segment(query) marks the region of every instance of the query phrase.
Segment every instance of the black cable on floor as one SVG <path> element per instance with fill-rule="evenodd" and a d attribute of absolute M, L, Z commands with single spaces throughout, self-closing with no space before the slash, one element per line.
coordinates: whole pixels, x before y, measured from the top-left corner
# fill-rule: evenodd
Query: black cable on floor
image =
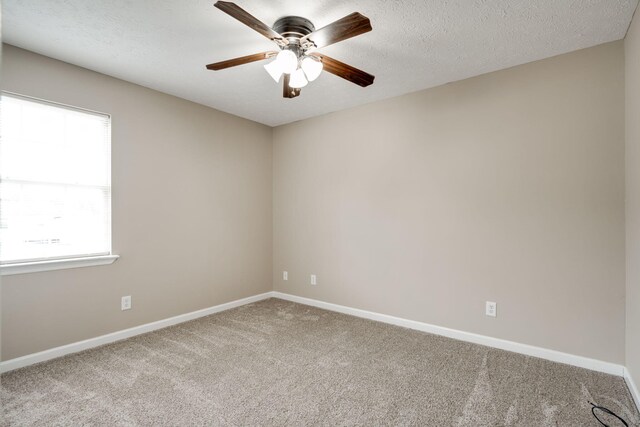
<path fill-rule="evenodd" d="M 606 427 L 610 427 L 609 425 L 604 423 L 598 416 L 596 413 L 596 409 L 604 413 L 612 416 L 616 418 L 623 423 L 625 427 L 629 427 L 628 423 L 622 418 L 607 408 L 600 406 L 597 405 L 591 402 L 587 402 L 592 405 L 592 406 L 591 410 L 594 417 L 598 420 L 601 425 Z"/>

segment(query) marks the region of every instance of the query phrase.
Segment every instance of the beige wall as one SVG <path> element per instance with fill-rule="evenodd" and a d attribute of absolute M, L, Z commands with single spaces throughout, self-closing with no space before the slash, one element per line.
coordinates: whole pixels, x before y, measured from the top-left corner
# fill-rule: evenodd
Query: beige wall
<path fill-rule="evenodd" d="M 621 41 L 274 129 L 9 46 L 5 46 L 2 89 L 111 113 L 113 117 L 113 248 L 122 258 L 110 266 L 3 277 L 2 294 L 3 360 L 263 292 L 276 290 L 624 364 L 624 59 Z M 499 302 L 496 320 L 483 315 L 486 299 Z M 120 296 L 133 295 L 133 311 L 120 312 Z M 637 353 L 630 328 L 627 338 L 627 361 Z M 637 43 L 637 29 L 626 41 L 627 54 Z M 309 274 L 319 275 L 315 288 L 308 284 Z M 289 270 L 289 282 L 282 281 L 281 270 Z M 273 140 L 273 195 L 271 188 Z"/>
<path fill-rule="evenodd" d="M 624 62 L 622 42 L 616 42 L 274 129 L 274 286 L 276 290 L 617 363 L 624 363 L 625 230 L 624 225 Z M 486 300 L 498 302 L 498 318 L 483 315 Z M 318 286 L 309 286 L 309 274 L 318 274 Z M 289 270 L 289 281 L 283 281 L 281 271 Z"/>
<path fill-rule="evenodd" d="M 113 249 L 121 257 L 114 265 L 2 277 L 2 360 L 8 359 L 271 290 L 272 248 L 271 146 L 272 130 L 267 127 L 167 95 L 9 46 L 4 46 L 2 89 L 109 113 L 112 117 Z M 133 310 L 120 312 L 120 297 L 132 294 Z"/>
<path fill-rule="evenodd" d="M 627 367 L 636 385 L 640 388 L 640 17 L 637 12 L 625 41 L 626 75 L 626 243 L 627 270 L 626 309 L 626 359 Z"/>

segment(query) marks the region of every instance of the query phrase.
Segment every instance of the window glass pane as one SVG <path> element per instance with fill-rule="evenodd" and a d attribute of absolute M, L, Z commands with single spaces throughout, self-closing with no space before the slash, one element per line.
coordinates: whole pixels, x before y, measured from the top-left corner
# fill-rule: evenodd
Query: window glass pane
<path fill-rule="evenodd" d="M 2 147 L 0 153 L 0 173 L 2 178 L 7 179 L 65 183 L 79 183 L 97 185 L 109 185 L 109 155 L 109 117 L 73 111 L 66 108 L 59 108 L 12 98 L 4 96 L 2 102 Z"/>

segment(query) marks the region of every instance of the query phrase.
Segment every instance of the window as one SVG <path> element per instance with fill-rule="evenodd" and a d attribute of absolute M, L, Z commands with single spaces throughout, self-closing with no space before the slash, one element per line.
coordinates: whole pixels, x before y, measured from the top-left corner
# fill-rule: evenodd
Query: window
<path fill-rule="evenodd" d="M 0 265 L 51 263 L 53 261 L 111 255 L 110 116 L 95 112 L 6 93 L 2 93 L 0 111 Z"/>

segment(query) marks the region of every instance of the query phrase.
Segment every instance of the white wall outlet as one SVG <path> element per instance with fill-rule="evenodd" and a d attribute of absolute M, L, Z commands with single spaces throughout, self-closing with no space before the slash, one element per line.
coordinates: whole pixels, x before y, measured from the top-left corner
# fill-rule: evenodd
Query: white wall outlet
<path fill-rule="evenodd" d="M 495 302 L 487 301 L 486 304 L 486 316 L 495 317 L 497 316 L 497 303 Z"/>
<path fill-rule="evenodd" d="M 286 281 L 288 280 L 288 273 L 287 271 L 283 271 L 283 280 Z"/>
<path fill-rule="evenodd" d="M 310 276 L 310 284 L 313 285 L 317 285 L 317 276 L 313 274 L 311 275 Z"/>
<path fill-rule="evenodd" d="M 121 299 L 121 310 L 128 310 L 132 308 L 131 296 L 123 296 Z"/>

